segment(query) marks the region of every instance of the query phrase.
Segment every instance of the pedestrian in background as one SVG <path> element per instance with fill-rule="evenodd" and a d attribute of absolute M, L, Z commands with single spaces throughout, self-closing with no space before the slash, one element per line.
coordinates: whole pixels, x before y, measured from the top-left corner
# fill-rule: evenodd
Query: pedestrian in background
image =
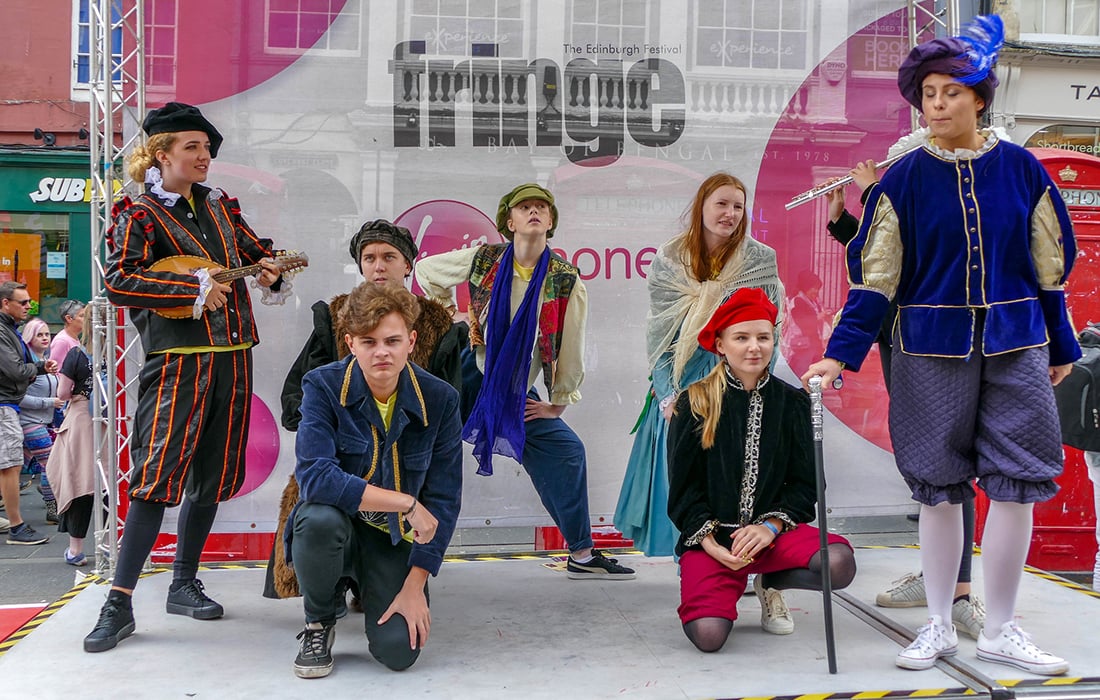
<path fill-rule="evenodd" d="M 36 359 L 18 331 L 18 325 L 27 318 L 29 307 L 32 301 L 25 285 L 14 281 L 0 282 L 0 494 L 3 498 L 9 519 L 8 545 L 41 545 L 48 541 L 48 536 L 41 535 L 22 519 L 20 508 L 19 479 L 23 464 L 23 431 L 19 421 L 20 403 L 30 385 L 38 375 L 57 372 L 57 363 L 53 360 Z"/>
<path fill-rule="evenodd" d="M 46 373 L 36 376 L 20 403 L 19 417 L 23 432 L 23 448 L 25 464 L 30 468 L 32 474 L 40 474 L 39 491 L 44 500 L 47 523 L 55 525 L 58 521 L 57 503 L 48 479 L 46 468 L 54 442 L 52 427 L 56 410 L 64 406 L 64 401 L 57 397 L 58 380 L 56 376 Z M 51 343 L 51 335 L 48 325 L 39 318 L 33 318 L 24 325 L 21 336 L 36 360 L 45 360 Z"/>

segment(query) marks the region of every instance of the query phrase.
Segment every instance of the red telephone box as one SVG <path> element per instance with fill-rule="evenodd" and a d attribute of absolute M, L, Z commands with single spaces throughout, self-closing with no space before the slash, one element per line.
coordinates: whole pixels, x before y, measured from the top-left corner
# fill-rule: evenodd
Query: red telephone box
<path fill-rule="evenodd" d="M 1087 322 L 1100 322 L 1100 189 L 1100 158 L 1068 150 L 1048 148 L 1029 148 L 1031 152 L 1040 160 L 1060 190 L 1073 222 L 1078 251 L 1073 270 L 1067 284 L 1067 301 L 1074 325 L 1079 331 Z M 1097 549 L 1093 492 L 1081 450 L 1065 446 L 1065 468 L 1058 482 L 1061 488 L 1055 498 L 1035 506 L 1033 535 L 1027 563 L 1038 568 L 1051 571 L 1079 572 L 1092 570 Z M 978 511 L 976 540 L 980 543 L 988 501 L 981 492 L 977 504 Z"/>

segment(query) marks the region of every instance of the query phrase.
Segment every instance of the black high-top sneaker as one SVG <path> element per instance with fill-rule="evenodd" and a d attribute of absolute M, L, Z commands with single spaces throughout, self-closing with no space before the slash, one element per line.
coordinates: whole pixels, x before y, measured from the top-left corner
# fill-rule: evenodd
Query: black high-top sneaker
<path fill-rule="evenodd" d="M 106 651 L 113 648 L 122 640 L 134 632 L 135 626 L 130 596 L 119 591 L 111 591 L 101 610 L 99 618 L 94 628 L 85 638 L 83 643 L 85 651 L 91 653 Z"/>

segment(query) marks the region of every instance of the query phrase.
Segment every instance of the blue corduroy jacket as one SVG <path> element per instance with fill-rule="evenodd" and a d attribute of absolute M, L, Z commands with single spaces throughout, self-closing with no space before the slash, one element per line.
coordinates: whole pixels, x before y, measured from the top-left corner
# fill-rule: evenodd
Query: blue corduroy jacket
<path fill-rule="evenodd" d="M 333 506 L 356 518 L 366 483 L 411 494 L 439 520 L 434 540 L 426 544 L 413 543 L 409 563 L 436 575 L 457 523 L 461 497 L 461 427 L 458 392 L 450 385 L 410 362 L 401 373 L 390 426 L 388 432 L 354 355 L 307 372 L 303 381 L 302 417 L 296 436 L 296 478 L 300 488 L 300 501 Z M 387 517 L 392 543 L 397 544 L 407 526 L 395 512 Z M 289 564 L 294 516 L 292 512 L 284 534 Z"/>
<path fill-rule="evenodd" d="M 824 355 L 858 370 L 876 336 L 891 299 L 896 297 L 899 311 L 896 329 L 902 353 L 963 359 L 971 354 L 978 310 L 985 314 L 981 345 L 984 356 L 1049 345 L 1051 366 L 1071 363 L 1082 355 L 1067 313 L 1063 287 L 1077 253 L 1072 227 L 1064 202 L 1042 165 L 1027 150 L 989 135 L 984 148 L 968 157 L 953 157 L 925 145 L 890 168 L 879 183 L 871 187 L 858 234 L 848 243 L 846 252 L 850 292 Z"/>

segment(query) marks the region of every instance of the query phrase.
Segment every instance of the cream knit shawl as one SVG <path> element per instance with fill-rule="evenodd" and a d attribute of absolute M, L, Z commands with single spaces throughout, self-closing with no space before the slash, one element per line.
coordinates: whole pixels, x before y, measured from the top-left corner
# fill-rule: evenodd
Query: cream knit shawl
<path fill-rule="evenodd" d="M 698 347 L 697 335 L 720 304 L 739 287 L 761 287 L 779 310 L 777 333 L 783 317 L 784 288 L 778 276 L 775 250 L 747 236 L 715 280 L 700 282 L 693 278 L 690 266 L 690 253 L 684 247 L 685 235 L 681 234 L 661 246 L 649 270 L 648 283 L 650 302 L 646 334 L 649 369 L 653 370 L 664 353 L 671 350 L 673 365 L 672 379 L 675 390 L 680 392 L 683 369 Z"/>

